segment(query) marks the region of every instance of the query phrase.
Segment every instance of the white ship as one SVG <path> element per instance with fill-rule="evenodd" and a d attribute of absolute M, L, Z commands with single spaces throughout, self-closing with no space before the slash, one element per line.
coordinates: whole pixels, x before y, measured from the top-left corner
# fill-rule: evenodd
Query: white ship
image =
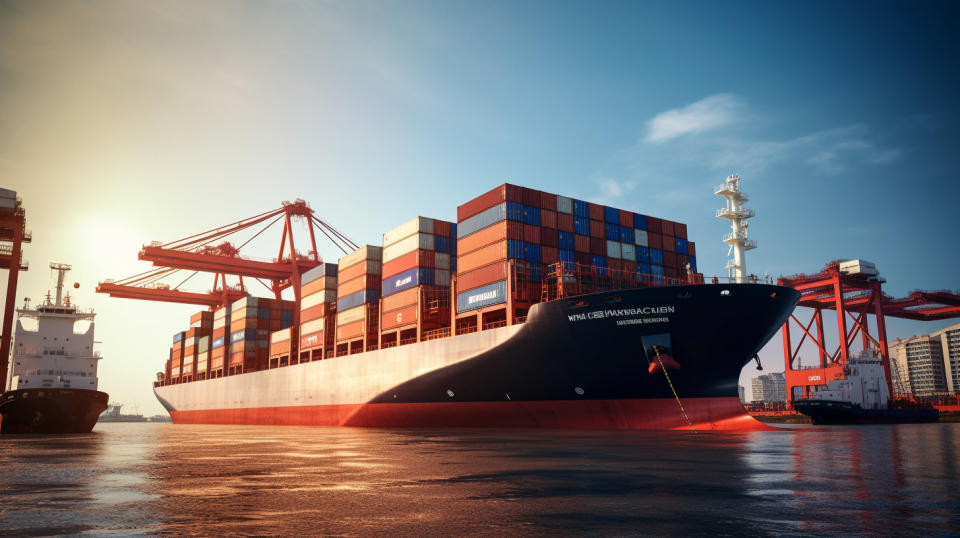
<path fill-rule="evenodd" d="M 8 377 L 0 403 L 0 433 L 89 433 L 100 415 L 107 407 L 108 395 L 98 390 L 97 366 L 101 357 L 94 349 L 94 311 L 77 309 L 63 293 L 64 277 L 70 265 L 51 263 L 50 268 L 58 272 L 55 302 L 48 293 L 42 304 L 30 309 L 29 300 L 17 312 L 18 316 Z"/>

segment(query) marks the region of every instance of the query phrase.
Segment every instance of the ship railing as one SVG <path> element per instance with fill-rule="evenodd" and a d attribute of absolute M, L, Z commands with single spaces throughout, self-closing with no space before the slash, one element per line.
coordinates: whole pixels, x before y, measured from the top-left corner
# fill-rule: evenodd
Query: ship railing
<path fill-rule="evenodd" d="M 404 338 L 399 340 L 399 345 L 405 345 L 414 343 L 418 342 L 416 336 L 412 336 L 414 337 L 410 337 Z"/>
<path fill-rule="evenodd" d="M 503 320 L 498 320 L 485 323 L 482 325 L 482 329 L 485 330 L 496 328 L 503 327 L 507 325 L 506 319 L 501 319 Z"/>
<path fill-rule="evenodd" d="M 437 339 L 447 337 L 451 335 L 451 331 L 450 327 L 443 327 L 441 328 L 425 331 L 421 339 L 423 341 Z"/>
<path fill-rule="evenodd" d="M 381 349 L 385 349 L 394 347 L 398 346 L 396 341 L 392 341 L 390 342 L 386 342 L 381 345 Z"/>

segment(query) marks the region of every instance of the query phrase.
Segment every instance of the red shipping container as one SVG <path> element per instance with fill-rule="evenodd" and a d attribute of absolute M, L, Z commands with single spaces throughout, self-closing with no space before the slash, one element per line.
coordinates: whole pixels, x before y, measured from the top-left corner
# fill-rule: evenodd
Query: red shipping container
<path fill-rule="evenodd" d="M 677 278 L 678 274 L 677 269 L 676 269 L 672 267 L 665 266 L 664 269 L 664 273 L 667 278 Z"/>
<path fill-rule="evenodd" d="M 589 220 L 590 233 L 590 237 L 595 238 L 605 238 L 605 225 L 603 222 L 595 220 Z"/>
<path fill-rule="evenodd" d="M 508 262 L 501 261 L 467 272 L 458 275 L 457 280 L 457 291 L 461 292 L 479 287 L 506 279 L 508 274 Z"/>
<path fill-rule="evenodd" d="M 600 256 L 605 256 L 606 252 L 606 241 L 601 238 L 595 238 L 591 237 L 590 242 L 590 254 Z"/>
<path fill-rule="evenodd" d="M 596 204 L 589 203 L 589 219 L 604 222 L 604 206 Z"/>
<path fill-rule="evenodd" d="M 450 237 L 451 231 L 450 222 L 434 219 L 434 234 L 438 236 Z"/>
<path fill-rule="evenodd" d="M 457 208 L 457 221 L 461 222 L 483 211 L 506 201 L 518 202 L 523 203 L 521 187 L 509 184 L 503 184 L 471 200 Z"/>
<path fill-rule="evenodd" d="M 507 241 L 501 241 L 466 254 L 458 255 L 458 275 L 472 270 L 507 258 Z"/>
<path fill-rule="evenodd" d="M 388 278 L 408 270 L 418 267 L 434 267 L 435 263 L 435 252 L 430 250 L 415 250 L 383 264 L 381 273 L 384 278 Z"/>
<path fill-rule="evenodd" d="M 360 337 L 364 335 L 365 331 L 366 320 L 361 320 L 337 327 L 336 332 L 336 339 L 339 341 L 347 340 Z"/>
<path fill-rule="evenodd" d="M 540 240 L 540 227 L 538 226 L 527 224 L 523 224 L 523 240 L 528 243 L 539 244 Z"/>
<path fill-rule="evenodd" d="M 540 205 L 541 209 L 548 209 L 555 212 L 557 205 L 557 195 L 555 194 L 545 192 L 541 192 Z"/>
<path fill-rule="evenodd" d="M 683 223 L 675 223 L 675 237 L 683 239 L 687 239 L 687 225 Z"/>
<path fill-rule="evenodd" d="M 661 220 L 657 218 L 648 216 L 647 221 L 647 227 L 648 233 L 652 233 L 659 234 L 661 233 Z"/>
<path fill-rule="evenodd" d="M 459 257 L 495 243 L 509 239 L 518 240 L 523 240 L 523 223 L 512 221 L 502 221 L 472 234 L 464 238 L 457 241 L 457 253 Z"/>
<path fill-rule="evenodd" d="M 544 265 L 548 265 L 558 262 L 559 252 L 558 248 L 551 246 L 541 246 L 541 260 Z"/>
<path fill-rule="evenodd" d="M 663 235 L 662 238 L 662 249 L 666 252 L 676 252 L 676 241 L 673 236 Z"/>
<path fill-rule="evenodd" d="M 367 274 L 369 275 L 358 277 L 346 282 L 339 283 L 337 293 L 338 297 L 344 297 L 365 290 L 381 290 L 382 280 L 380 274 Z"/>
<path fill-rule="evenodd" d="M 343 283 L 364 275 L 371 274 L 381 274 L 382 270 L 382 264 L 377 261 L 372 261 L 369 264 L 367 259 L 354 264 L 340 271 L 337 278 L 338 286 Z"/>
<path fill-rule="evenodd" d="M 272 356 L 286 355 L 290 353 L 290 339 L 284 341 L 275 343 L 270 342 L 269 353 Z"/>
<path fill-rule="evenodd" d="M 556 229 L 541 227 L 540 230 L 540 235 L 539 244 L 546 246 L 554 247 L 558 247 L 558 232 Z"/>
<path fill-rule="evenodd" d="M 648 232 L 648 244 L 649 248 L 656 249 L 662 249 L 662 236 L 658 233 L 652 233 Z"/>
<path fill-rule="evenodd" d="M 608 270 L 618 272 L 622 271 L 622 265 L 620 259 L 612 258 L 607 259 L 607 266 Z"/>
<path fill-rule="evenodd" d="M 541 209 L 541 220 L 540 224 L 542 227 L 553 228 L 557 228 L 557 213 L 553 210 Z"/>
<path fill-rule="evenodd" d="M 416 323 L 418 314 L 419 307 L 418 303 L 407 307 L 387 312 L 383 312 L 380 322 L 381 330 L 391 329 L 414 323 Z"/>
<path fill-rule="evenodd" d="M 574 257 L 575 263 L 582 265 L 587 266 L 591 265 L 591 254 L 588 252 L 575 252 Z"/>
<path fill-rule="evenodd" d="M 676 267 L 676 255 L 672 252 L 664 251 L 663 255 L 664 267 Z"/>
<path fill-rule="evenodd" d="M 415 287 L 392 294 L 383 298 L 382 301 L 382 306 L 384 311 L 393 310 L 413 304 L 419 303 L 420 287 Z"/>
<path fill-rule="evenodd" d="M 674 236 L 674 222 L 667 220 L 661 220 L 661 233 L 666 236 Z"/>
<path fill-rule="evenodd" d="M 573 215 L 564 213 L 558 213 L 557 216 L 557 227 L 559 231 L 574 232 L 574 226 Z"/>
<path fill-rule="evenodd" d="M 300 322 L 304 322 L 313 320 L 318 319 L 324 316 L 326 311 L 327 305 L 325 304 L 318 304 L 300 312 Z"/>
<path fill-rule="evenodd" d="M 684 275 L 686 274 L 686 266 L 689 261 L 688 256 L 681 254 L 676 254 L 676 266 L 678 270 Z"/>
<path fill-rule="evenodd" d="M 636 273 L 637 269 L 637 263 L 634 261 L 625 260 L 621 260 L 621 266 L 622 270 L 626 273 Z"/>
<path fill-rule="evenodd" d="M 693 242 L 689 242 L 688 245 L 688 255 L 691 256 L 695 257 L 696 255 L 695 243 Z"/>
<path fill-rule="evenodd" d="M 300 336 L 300 350 L 302 351 L 313 348 L 322 347 L 324 340 L 324 331 L 318 331 Z"/>
<path fill-rule="evenodd" d="M 537 190 L 526 188 L 522 188 L 523 194 L 523 199 L 522 203 L 525 205 L 539 208 L 541 201 L 541 192 Z"/>
<path fill-rule="evenodd" d="M 628 211 L 620 209 L 619 212 L 619 225 L 632 228 L 634 224 L 633 212 Z"/>
<path fill-rule="evenodd" d="M 574 251 L 581 252 L 590 253 L 590 237 L 582 235 L 576 234 L 574 236 Z"/>

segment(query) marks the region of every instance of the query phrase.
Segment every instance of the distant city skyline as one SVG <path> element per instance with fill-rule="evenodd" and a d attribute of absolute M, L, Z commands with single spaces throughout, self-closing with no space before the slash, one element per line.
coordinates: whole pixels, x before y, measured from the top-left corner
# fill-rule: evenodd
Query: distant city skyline
<path fill-rule="evenodd" d="M 48 262 L 71 263 L 74 301 L 96 309 L 102 390 L 149 416 L 163 411 L 149 389 L 176 332 L 184 329 L 196 307 L 113 299 L 93 293 L 97 282 L 147 270 L 136 254 L 149 240 L 174 240 L 276 207 L 298 197 L 359 243 L 379 244 L 380 234 L 418 215 L 456 221 L 456 206 L 505 181 L 687 223 L 702 273 L 725 276 L 727 222 L 713 216 L 722 203 L 711 188 L 737 172 L 756 212 L 749 231 L 760 247 L 746 254 L 749 272 L 775 276 L 820 270 L 828 260 L 859 257 L 876 263 L 890 295 L 903 296 L 915 289 L 960 289 L 956 240 L 960 126 L 956 102 L 959 9 L 957 3 L 636 3 L 382 2 L 253 4 L 228 2 L 138 3 L 96 1 L 81 3 L 0 3 L 0 184 L 22 196 L 34 242 L 24 248 L 31 270 L 21 275 L 16 304 L 52 289 Z M 952 323 L 888 320 L 890 338 L 933 332 Z M 765 371 L 783 370 L 782 344 L 777 334 L 760 354 Z M 250 256 L 273 257 L 278 245 L 267 239 L 251 244 Z M 198 275 L 184 287 L 207 290 L 214 279 Z M 334 262 L 340 252 L 327 243 L 320 254 Z M 744 386 L 756 372 L 749 364 L 740 378 Z"/>

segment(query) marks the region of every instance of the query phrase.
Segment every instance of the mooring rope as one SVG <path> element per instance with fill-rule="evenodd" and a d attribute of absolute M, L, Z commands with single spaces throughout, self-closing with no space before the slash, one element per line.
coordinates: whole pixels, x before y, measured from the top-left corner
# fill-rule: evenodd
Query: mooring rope
<path fill-rule="evenodd" d="M 694 433 L 698 433 L 688 416 L 685 410 L 674 386 L 670 378 L 666 368 L 661 358 L 659 349 L 655 346 L 653 349 L 657 359 L 664 374 L 667 382 L 672 392 L 684 418 L 687 422 Z"/>

